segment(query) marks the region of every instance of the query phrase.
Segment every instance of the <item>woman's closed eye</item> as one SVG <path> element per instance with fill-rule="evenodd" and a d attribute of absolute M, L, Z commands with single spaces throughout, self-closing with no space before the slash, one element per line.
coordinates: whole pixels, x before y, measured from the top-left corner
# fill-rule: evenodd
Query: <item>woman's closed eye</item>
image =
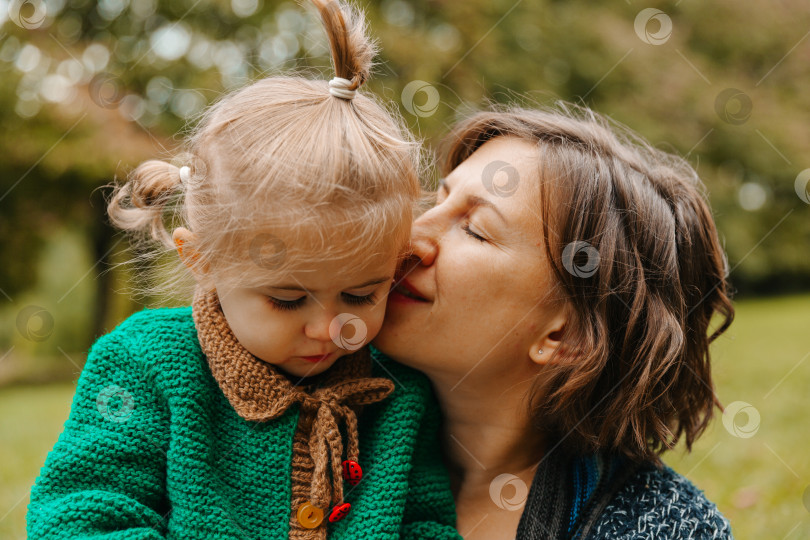
<path fill-rule="evenodd" d="M 488 240 L 487 239 L 473 231 L 470 227 L 470 223 L 468 223 L 462 226 L 462 230 L 464 230 L 466 234 L 480 242 L 485 242 Z"/>
<path fill-rule="evenodd" d="M 440 179 L 439 183 L 439 187 L 436 193 L 436 207 L 442 204 L 449 194 L 449 189 L 444 179 Z M 471 223 L 468 221 L 460 228 L 469 236 L 482 243 L 489 242 L 488 238 L 479 234 L 471 228 Z M 470 214 L 477 208 L 474 206 L 465 210 L 465 218 L 468 219 Z"/>

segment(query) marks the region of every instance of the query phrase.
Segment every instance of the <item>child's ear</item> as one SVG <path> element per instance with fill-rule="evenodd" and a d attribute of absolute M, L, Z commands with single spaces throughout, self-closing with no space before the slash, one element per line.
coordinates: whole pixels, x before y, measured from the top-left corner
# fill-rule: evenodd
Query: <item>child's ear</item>
<path fill-rule="evenodd" d="M 184 264 L 196 275 L 200 272 L 206 271 L 194 262 L 199 258 L 199 254 L 194 248 L 195 234 L 183 227 L 177 227 L 172 233 L 172 237 L 180 257 Z"/>

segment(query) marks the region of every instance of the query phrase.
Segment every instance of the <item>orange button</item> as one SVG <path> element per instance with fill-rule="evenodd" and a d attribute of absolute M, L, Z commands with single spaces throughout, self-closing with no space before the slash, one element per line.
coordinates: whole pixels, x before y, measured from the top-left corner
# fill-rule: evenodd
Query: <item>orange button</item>
<path fill-rule="evenodd" d="M 308 502 L 300 506 L 297 513 L 297 519 L 302 526 L 309 529 L 317 527 L 323 520 L 323 510 L 315 506 L 312 503 Z"/>

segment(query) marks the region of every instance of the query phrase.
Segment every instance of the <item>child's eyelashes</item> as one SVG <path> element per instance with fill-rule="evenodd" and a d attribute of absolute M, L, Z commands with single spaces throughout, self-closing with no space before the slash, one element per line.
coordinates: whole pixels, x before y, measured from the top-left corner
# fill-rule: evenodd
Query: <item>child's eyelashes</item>
<path fill-rule="evenodd" d="M 344 300 L 349 304 L 354 305 L 373 305 L 376 301 L 376 297 L 374 293 L 369 294 L 360 296 L 356 295 L 352 295 L 347 293 L 343 293 Z"/>
<path fill-rule="evenodd" d="M 268 295 L 268 300 L 273 307 L 283 311 L 296 309 L 302 306 L 306 300 L 306 296 L 303 296 L 294 300 L 282 300 Z M 350 305 L 373 305 L 376 301 L 376 295 L 373 293 L 366 295 L 354 295 L 346 293 L 342 293 L 341 295 L 344 302 Z"/>
<path fill-rule="evenodd" d="M 271 305 L 276 308 L 280 310 L 293 310 L 299 307 L 303 304 L 306 297 L 301 297 L 297 299 L 293 300 L 283 300 L 279 299 L 269 296 L 268 299 Z"/>

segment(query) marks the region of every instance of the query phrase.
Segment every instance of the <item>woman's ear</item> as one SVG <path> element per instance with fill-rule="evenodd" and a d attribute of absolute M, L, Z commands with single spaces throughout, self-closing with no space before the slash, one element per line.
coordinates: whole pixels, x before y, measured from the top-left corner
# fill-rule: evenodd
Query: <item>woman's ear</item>
<path fill-rule="evenodd" d="M 196 263 L 200 255 L 194 248 L 195 234 L 184 227 L 177 227 L 172 233 L 172 237 L 179 255 L 183 262 L 196 276 L 198 272 L 205 272 L 205 270 L 200 268 Z"/>
<path fill-rule="evenodd" d="M 547 364 L 555 351 L 560 347 L 564 329 L 567 320 L 561 315 L 554 319 L 551 324 L 547 326 L 544 332 L 538 339 L 533 342 L 528 352 L 530 357 L 533 362 L 539 365 L 543 365 Z"/>

